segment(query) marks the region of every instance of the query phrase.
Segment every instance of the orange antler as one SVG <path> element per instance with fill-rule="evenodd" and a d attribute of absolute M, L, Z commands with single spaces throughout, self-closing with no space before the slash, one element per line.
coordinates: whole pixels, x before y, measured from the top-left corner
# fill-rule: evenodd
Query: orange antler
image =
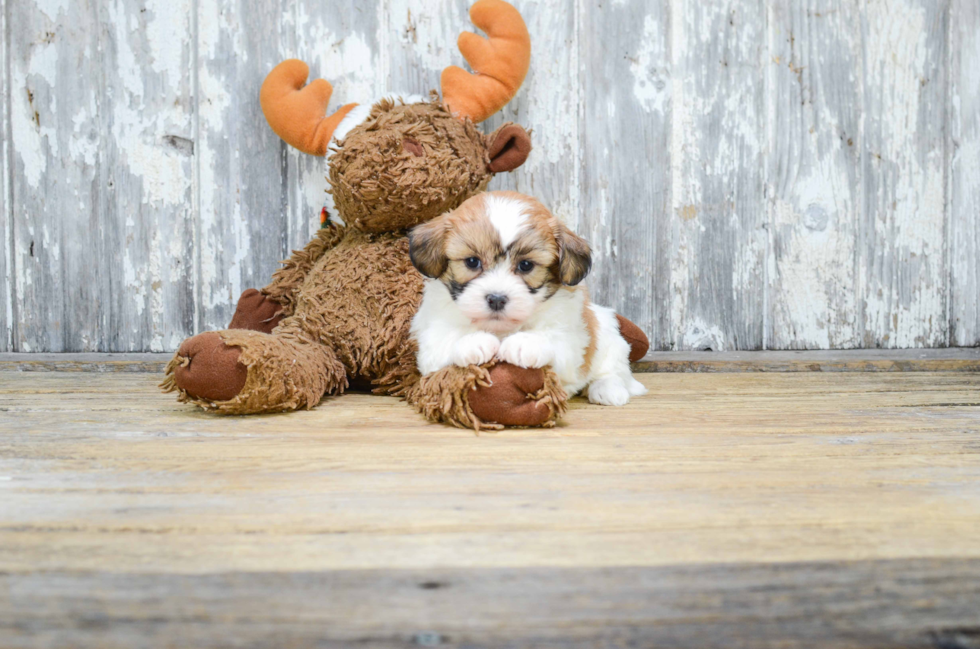
<path fill-rule="evenodd" d="M 480 0 L 471 7 L 470 14 L 472 22 L 490 37 L 485 39 L 471 32 L 463 32 L 458 39 L 459 50 L 477 74 L 471 74 L 456 66 L 447 67 L 442 73 L 441 84 L 445 105 L 454 114 L 480 122 L 490 117 L 514 97 L 525 77 L 530 63 L 530 38 L 525 24 L 520 14 L 513 6 L 502 0 Z"/>
<path fill-rule="evenodd" d="M 308 66 L 300 60 L 290 59 L 281 63 L 270 72 L 263 83 L 260 93 L 260 104 L 269 125 L 285 142 L 306 153 L 317 156 L 325 156 L 334 130 L 343 118 L 356 104 L 348 104 L 340 108 L 333 115 L 325 116 L 332 91 L 331 83 L 319 78 L 303 88 L 309 72 Z"/>

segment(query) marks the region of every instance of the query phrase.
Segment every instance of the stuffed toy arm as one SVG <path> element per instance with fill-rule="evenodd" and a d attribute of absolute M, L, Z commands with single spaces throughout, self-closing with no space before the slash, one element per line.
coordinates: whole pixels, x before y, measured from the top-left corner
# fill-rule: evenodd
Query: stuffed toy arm
<path fill-rule="evenodd" d="M 260 290 L 248 289 L 241 295 L 234 315 L 228 329 L 245 329 L 270 333 L 278 325 L 281 320 L 294 312 L 298 294 L 310 271 L 324 253 L 337 245 L 344 235 L 344 228 L 331 222 L 319 229 L 311 241 L 302 250 L 294 250 L 288 259 L 282 262 L 282 267 L 274 273 L 270 284 Z"/>

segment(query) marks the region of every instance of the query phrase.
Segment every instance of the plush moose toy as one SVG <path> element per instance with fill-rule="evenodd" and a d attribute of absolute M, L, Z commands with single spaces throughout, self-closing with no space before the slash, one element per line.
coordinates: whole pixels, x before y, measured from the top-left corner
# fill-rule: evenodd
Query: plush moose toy
<path fill-rule="evenodd" d="M 479 0 L 470 11 L 471 20 L 488 34 L 488 39 L 464 32 L 457 44 L 477 75 L 452 66 L 442 73 L 443 102 L 433 91 L 431 99 L 383 99 L 371 105 L 348 104 L 326 117 L 332 86 L 321 78 L 304 87 L 309 67 L 297 60 L 284 61 L 263 82 L 260 100 L 269 125 L 287 143 L 308 154 L 327 157 L 330 196 L 340 224 L 326 221 L 309 244 L 286 260 L 266 288 L 243 292 L 228 330 L 201 333 L 184 341 L 168 366 L 162 388 L 213 412 L 244 414 L 312 408 L 326 395 L 340 394 L 348 387 L 371 387 L 377 393 L 402 396 L 428 418 L 470 428 L 553 425 L 565 410 L 567 397 L 550 369 L 525 369 L 503 363 L 463 368 L 451 367 L 421 378 L 408 328 L 421 300 L 423 279 L 410 262 L 407 229 L 453 209 L 475 193 L 485 190 L 493 175 L 520 167 L 532 148 L 525 129 L 507 122 L 487 137 L 474 126 L 499 110 L 517 93 L 530 64 L 530 38 L 519 12 L 502 0 Z M 630 322 L 621 320 L 623 331 L 639 356 L 646 352 L 646 337 Z"/>

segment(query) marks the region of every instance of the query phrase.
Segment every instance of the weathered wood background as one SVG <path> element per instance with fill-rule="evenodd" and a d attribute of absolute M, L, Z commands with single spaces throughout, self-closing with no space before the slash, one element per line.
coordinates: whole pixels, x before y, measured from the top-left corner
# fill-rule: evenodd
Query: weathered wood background
<path fill-rule="evenodd" d="M 590 239 L 596 252 L 593 294 L 641 324 L 658 349 L 757 349 L 962 346 L 980 344 L 980 2 L 967 0 L 517 0 L 535 44 L 531 72 L 518 97 L 487 128 L 509 118 L 534 129 L 535 152 L 522 170 L 493 184 L 534 194 Z M 262 78 L 282 58 L 300 57 L 335 85 L 335 102 L 365 101 L 386 91 L 424 92 L 437 86 L 442 67 L 462 61 L 454 42 L 460 30 L 470 30 L 466 0 L 2 0 L 2 191 L 3 246 L 0 259 L 0 351 L 121 351 L 173 349 L 192 332 L 226 325 L 241 289 L 265 284 L 280 258 L 309 240 L 325 188 L 322 163 L 286 148 L 267 128 L 256 100 Z"/>

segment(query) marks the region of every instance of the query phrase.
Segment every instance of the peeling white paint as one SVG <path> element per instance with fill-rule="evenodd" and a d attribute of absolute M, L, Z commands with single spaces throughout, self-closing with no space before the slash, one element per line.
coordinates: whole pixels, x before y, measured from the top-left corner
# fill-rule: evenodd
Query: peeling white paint
<path fill-rule="evenodd" d="M 647 110 L 663 114 L 668 104 L 669 96 L 667 91 L 666 70 L 660 67 L 666 62 L 667 58 L 663 45 L 667 42 L 662 36 L 667 27 L 659 23 L 653 15 L 647 15 L 644 20 L 643 30 L 635 56 L 631 58 L 630 69 L 634 79 L 633 93 L 640 105 Z"/>
<path fill-rule="evenodd" d="M 951 85 L 951 107 L 950 132 L 952 143 L 950 170 L 949 206 L 950 212 L 949 231 L 950 299 L 949 318 L 951 329 L 951 344 L 966 346 L 977 344 L 980 339 L 980 215 L 980 134 L 980 38 L 975 37 L 980 30 L 980 7 L 972 0 L 952 0 L 950 16 L 952 28 L 950 81 Z"/>
<path fill-rule="evenodd" d="M 66 11 L 70 4 L 71 0 L 34 0 L 39 11 L 46 15 L 49 20 L 53 22 L 59 19 L 61 13 Z"/>
<path fill-rule="evenodd" d="M 709 325 L 699 318 L 695 318 L 686 324 L 682 342 L 682 348 L 690 350 L 703 351 L 707 350 L 716 351 L 726 351 L 725 341 L 729 336 L 716 325 Z"/>
<path fill-rule="evenodd" d="M 574 0 L 544 0 L 521 5 L 533 37 L 532 69 L 517 98 L 484 129 L 511 119 L 533 129 L 534 151 L 522 169 L 494 180 L 494 188 L 513 188 L 540 196 L 558 217 L 590 238 L 596 255 L 595 299 L 657 324 L 654 346 L 681 349 L 752 347 L 763 339 L 777 347 L 914 346 L 980 343 L 980 194 L 975 181 L 980 172 L 980 11 L 972 0 L 950 0 L 948 17 L 929 3 L 895 0 L 844 6 L 819 17 L 791 2 L 694 3 L 670 0 L 667 7 L 615 0 L 601 6 Z M 277 8 L 215 0 L 108 0 L 89 13 L 67 0 L 29 0 L 9 6 L 12 45 L 10 107 L 15 202 L 3 230 L 17 272 L 7 263 L 7 315 L 16 303 L 27 322 L 7 344 L 23 351 L 67 347 L 93 349 L 111 338 L 124 349 L 173 349 L 188 332 L 177 319 L 195 290 L 200 326 L 221 326 L 240 290 L 267 281 L 281 241 L 299 247 L 313 233 L 325 185 L 323 162 L 291 151 L 284 160 L 255 103 L 262 77 L 277 60 L 297 55 L 335 86 L 330 108 L 390 92 L 427 92 L 447 64 L 466 65 L 456 47 L 458 33 L 471 30 L 465 2 L 394 0 L 367 9 L 293 2 Z M 110 258 L 94 261 L 91 277 L 119 277 L 124 295 L 110 305 L 85 304 L 71 270 L 116 235 L 124 248 Z M 66 68 L 90 73 L 105 59 L 104 77 L 63 78 Z M 649 237 L 639 259 L 629 257 L 640 237 Z M 950 27 L 949 51 L 943 44 L 945 19 Z M 603 29 L 617 39 L 590 40 Z M 287 192 L 286 216 L 280 213 L 281 191 Z M 110 318 L 118 332 L 100 330 Z"/>
<path fill-rule="evenodd" d="M 188 26 L 184 20 L 172 18 L 177 17 L 189 16 L 193 6 L 190 0 L 144 0 L 146 12 L 146 36 L 149 47 L 149 62 L 152 70 L 164 76 L 168 83 L 175 86 L 179 84 L 186 75 L 187 66 L 190 62 L 185 56 Z M 248 56 L 246 51 L 243 55 Z"/>

